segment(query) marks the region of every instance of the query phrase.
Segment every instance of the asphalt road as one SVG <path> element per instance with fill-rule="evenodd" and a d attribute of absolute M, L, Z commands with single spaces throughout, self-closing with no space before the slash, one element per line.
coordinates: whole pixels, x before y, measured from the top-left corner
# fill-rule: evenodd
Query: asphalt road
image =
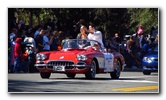
<path fill-rule="evenodd" d="M 42 79 L 39 74 L 40 73 L 18 73 L 20 74 L 13 73 L 9 73 L 8 76 L 8 92 L 11 93 L 59 93 L 159 93 L 159 77 L 158 73 L 153 73 L 150 75 L 143 75 L 142 72 L 128 72 L 126 71 L 121 73 L 121 77 L 118 79 L 111 79 L 110 74 L 97 74 L 95 79 L 90 80 L 86 79 L 84 75 L 82 74 L 77 74 L 75 78 L 74 79 L 70 79 L 64 74 L 53 73 L 49 79 Z"/>

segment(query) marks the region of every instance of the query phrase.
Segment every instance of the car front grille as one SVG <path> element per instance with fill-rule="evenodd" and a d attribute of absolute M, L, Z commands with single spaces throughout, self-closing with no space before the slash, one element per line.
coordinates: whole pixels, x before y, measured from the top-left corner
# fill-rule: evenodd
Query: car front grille
<path fill-rule="evenodd" d="M 146 66 L 146 68 L 153 68 L 158 69 L 158 66 Z"/>
<path fill-rule="evenodd" d="M 53 67 L 51 66 L 65 66 L 65 69 L 73 69 L 74 67 L 74 62 L 70 61 L 50 61 L 46 64 L 50 65 L 46 67 L 51 68 Z"/>
<path fill-rule="evenodd" d="M 157 57 L 156 59 L 154 59 L 155 62 L 159 62 L 158 61 Z"/>

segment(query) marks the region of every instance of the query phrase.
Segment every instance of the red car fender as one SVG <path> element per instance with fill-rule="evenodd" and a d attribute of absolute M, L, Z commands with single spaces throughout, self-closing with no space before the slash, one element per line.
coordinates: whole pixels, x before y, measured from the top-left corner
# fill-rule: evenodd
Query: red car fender
<path fill-rule="evenodd" d="M 114 69 L 116 69 L 116 61 L 119 60 L 121 64 L 121 70 L 123 71 L 124 70 L 125 62 L 124 57 L 120 54 L 116 52 L 113 53 L 114 57 Z"/>

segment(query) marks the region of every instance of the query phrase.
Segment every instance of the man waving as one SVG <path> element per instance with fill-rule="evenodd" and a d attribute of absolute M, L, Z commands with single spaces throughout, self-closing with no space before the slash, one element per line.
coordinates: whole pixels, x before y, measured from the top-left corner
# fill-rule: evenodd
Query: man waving
<path fill-rule="evenodd" d="M 102 40 L 102 33 L 101 32 L 96 30 L 93 24 L 90 24 L 89 26 L 89 30 L 88 39 L 93 40 L 94 40 L 98 41 L 101 45 L 102 48 L 104 48 L 104 46 Z"/>

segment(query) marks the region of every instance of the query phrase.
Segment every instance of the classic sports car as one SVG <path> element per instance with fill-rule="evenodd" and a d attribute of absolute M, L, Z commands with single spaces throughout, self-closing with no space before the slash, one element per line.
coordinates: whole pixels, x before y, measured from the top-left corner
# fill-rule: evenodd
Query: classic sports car
<path fill-rule="evenodd" d="M 143 74 L 146 75 L 150 75 L 152 71 L 153 72 L 158 71 L 158 46 L 156 46 L 150 50 L 149 53 L 144 56 L 142 60 L 142 66 Z"/>
<path fill-rule="evenodd" d="M 95 75 L 99 73 L 110 73 L 110 76 L 114 79 L 118 79 L 120 76 L 121 71 L 123 71 L 125 65 L 125 61 L 123 56 L 119 53 L 116 52 L 112 53 L 108 53 L 104 50 L 101 47 L 99 42 L 92 40 L 85 40 L 71 39 L 67 39 L 62 41 L 62 50 L 60 51 L 55 51 L 41 52 L 36 55 L 36 63 L 35 65 L 38 70 L 39 70 L 41 78 L 49 78 L 52 72 L 53 73 L 64 73 L 70 78 L 74 78 L 76 74 L 85 74 L 85 77 L 89 79 L 94 78 L 95 78 Z"/>

